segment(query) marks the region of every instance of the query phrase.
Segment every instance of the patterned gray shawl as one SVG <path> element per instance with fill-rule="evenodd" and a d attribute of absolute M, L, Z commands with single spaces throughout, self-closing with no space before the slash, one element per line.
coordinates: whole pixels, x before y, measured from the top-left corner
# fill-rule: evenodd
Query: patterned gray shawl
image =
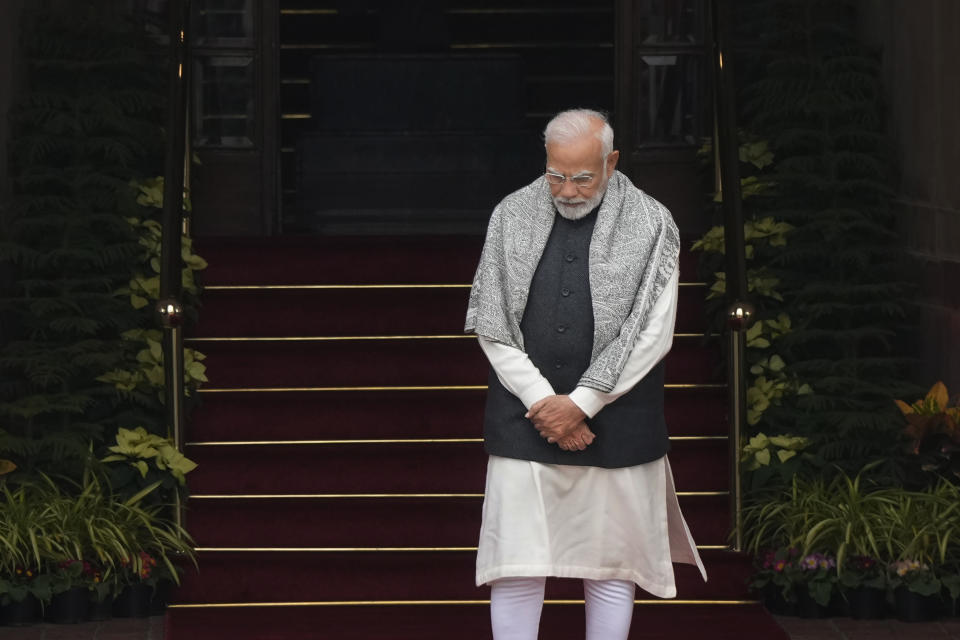
<path fill-rule="evenodd" d="M 589 250 L 589 276 L 594 319 L 594 336 L 591 363 L 578 384 L 606 392 L 611 391 L 617 382 L 638 334 L 645 325 L 650 311 L 677 267 L 680 243 L 678 231 L 670 213 L 661 203 L 634 186 L 626 176 L 617 170 L 610 179 L 598 215 Z M 543 177 L 506 197 L 493 212 L 470 296 L 465 326 L 465 331 L 523 350 L 523 337 L 519 328 L 533 276 L 551 231 L 556 213 L 548 184 Z"/>

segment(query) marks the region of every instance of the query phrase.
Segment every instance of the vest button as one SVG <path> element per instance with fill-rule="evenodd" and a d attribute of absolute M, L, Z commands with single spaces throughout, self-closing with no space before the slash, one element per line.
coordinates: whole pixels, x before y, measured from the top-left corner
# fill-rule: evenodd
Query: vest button
<path fill-rule="evenodd" d="M 569 263 L 573 262 L 576 258 L 575 255 L 571 254 L 567 254 L 564 259 Z"/>
<path fill-rule="evenodd" d="M 556 331 L 559 333 L 563 333 L 566 331 L 567 327 L 563 325 L 560 325 L 556 327 Z"/>
<path fill-rule="evenodd" d="M 562 287 L 561 294 L 563 297 L 567 297 L 570 295 L 571 291 L 567 288 L 563 288 Z"/>
<path fill-rule="evenodd" d="M 556 369 L 558 369 L 562 368 L 563 364 L 561 362 L 556 362 L 554 365 L 555 370 Z"/>

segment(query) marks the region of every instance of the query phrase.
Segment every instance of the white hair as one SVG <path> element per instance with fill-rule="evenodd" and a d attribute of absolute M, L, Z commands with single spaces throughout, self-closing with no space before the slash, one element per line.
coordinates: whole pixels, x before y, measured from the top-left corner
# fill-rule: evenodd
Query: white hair
<path fill-rule="evenodd" d="M 562 144 L 574 141 L 584 136 L 593 135 L 601 142 L 602 159 L 606 159 L 613 150 L 613 141 L 614 133 L 605 114 L 594 110 L 580 108 L 568 110 L 558 113 L 546 126 L 543 134 L 545 144 L 556 143 Z M 598 122 L 602 123 L 601 127 L 597 127 Z"/>

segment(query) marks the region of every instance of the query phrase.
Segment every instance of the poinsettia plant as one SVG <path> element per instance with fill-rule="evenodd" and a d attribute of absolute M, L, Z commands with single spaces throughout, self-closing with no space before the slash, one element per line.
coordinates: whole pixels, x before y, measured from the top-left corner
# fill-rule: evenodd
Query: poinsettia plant
<path fill-rule="evenodd" d="M 116 435 L 116 444 L 108 448 L 110 453 L 100 461 L 107 464 L 113 486 L 124 488 L 131 493 L 155 483 L 164 489 L 173 489 L 176 485 L 185 486 L 185 475 L 198 466 L 177 450 L 171 439 L 147 432 L 142 426 L 134 429 L 120 428 Z"/>
<path fill-rule="evenodd" d="M 909 440 L 908 453 L 918 457 L 923 471 L 960 477 L 960 398 L 951 399 L 947 387 L 941 382 L 937 382 L 922 399 L 910 404 L 900 400 L 895 400 L 907 423 L 904 433 Z"/>

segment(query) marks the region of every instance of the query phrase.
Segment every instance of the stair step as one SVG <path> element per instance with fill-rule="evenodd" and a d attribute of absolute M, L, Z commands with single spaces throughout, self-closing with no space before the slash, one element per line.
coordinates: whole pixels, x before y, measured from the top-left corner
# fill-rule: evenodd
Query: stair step
<path fill-rule="evenodd" d="M 203 309 L 198 326 L 190 332 L 192 337 L 237 337 L 443 335 L 462 333 L 470 290 L 469 286 L 445 285 L 441 287 L 298 289 L 216 289 L 204 291 Z M 705 293 L 704 286 L 682 286 L 679 291 L 677 333 L 702 333 L 704 329 L 703 301 Z"/>
<path fill-rule="evenodd" d="M 258 551 L 199 552 L 200 573 L 188 568 L 176 596 L 176 602 L 205 603 L 232 602 L 285 602 L 403 600 L 477 600 L 489 598 L 489 588 L 474 586 L 476 551 L 373 551 L 340 552 Z M 708 581 L 704 583 L 696 567 L 674 564 L 678 593 L 683 599 L 751 599 L 746 587 L 750 572 L 749 559 L 733 552 L 704 550 L 701 554 L 708 572 Z M 546 597 L 550 599 L 572 599 L 583 598 L 580 580 L 552 580 L 548 586 Z"/>
<path fill-rule="evenodd" d="M 366 605 L 217 608 L 170 608 L 167 615 L 167 638 L 189 637 L 210 640 L 365 640 L 388 637 L 392 640 L 488 640 L 491 636 L 489 606 L 483 602 L 463 604 Z M 630 640 L 679 640 L 704 637 L 707 629 L 711 640 L 788 640 L 788 636 L 762 606 L 753 602 L 730 604 L 692 604 L 667 600 L 656 603 L 635 605 Z M 554 604 L 549 602 L 544 605 L 539 636 L 556 640 L 582 640 L 584 632 L 584 605 L 577 603 Z M 278 619 L 282 619 L 282 633 L 278 631 Z"/>
<path fill-rule="evenodd" d="M 196 251 L 208 261 L 209 267 L 200 274 L 204 285 L 306 285 L 471 283 L 473 279 L 482 247 L 482 238 L 469 236 L 351 237 L 308 237 L 283 236 L 271 238 L 197 239 Z M 680 251 L 680 281 L 697 282 L 697 256 L 687 251 Z"/>
<path fill-rule="evenodd" d="M 188 503 L 187 519 L 191 533 L 198 547 L 467 547 L 476 545 L 481 522 L 482 497 L 415 497 L 384 497 L 255 499 L 251 498 L 215 499 L 191 498 Z M 680 495 L 680 505 L 695 540 L 701 545 L 713 546 L 726 544 L 728 527 L 728 495 Z"/>
<path fill-rule="evenodd" d="M 330 493 L 479 493 L 484 490 L 487 456 L 480 443 L 468 442 L 434 443 L 300 444 L 187 446 L 185 454 L 200 465 L 190 475 L 191 494 Z M 690 440 L 672 443 L 670 459 L 678 491 L 727 491 L 727 440 Z"/>
<path fill-rule="evenodd" d="M 308 387 L 485 385 L 490 366 L 474 338 L 458 336 L 454 338 L 414 338 L 374 340 L 274 341 L 216 342 L 204 343 L 202 351 L 206 354 L 207 375 L 211 388 L 301 388 Z M 718 361 L 717 355 L 702 346 L 699 337 L 687 338 L 675 338 L 672 349 L 666 357 L 666 383 L 710 383 Z"/>
<path fill-rule="evenodd" d="M 486 391 L 482 390 L 400 391 L 259 392 L 201 393 L 202 403 L 191 415 L 190 438 L 194 441 L 344 439 L 368 438 L 375 439 L 408 438 L 477 437 L 481 434 Z M 672 436 L 723 435 L 728 434 L 725 388 L 665 388 L 666 421 Z"/>

